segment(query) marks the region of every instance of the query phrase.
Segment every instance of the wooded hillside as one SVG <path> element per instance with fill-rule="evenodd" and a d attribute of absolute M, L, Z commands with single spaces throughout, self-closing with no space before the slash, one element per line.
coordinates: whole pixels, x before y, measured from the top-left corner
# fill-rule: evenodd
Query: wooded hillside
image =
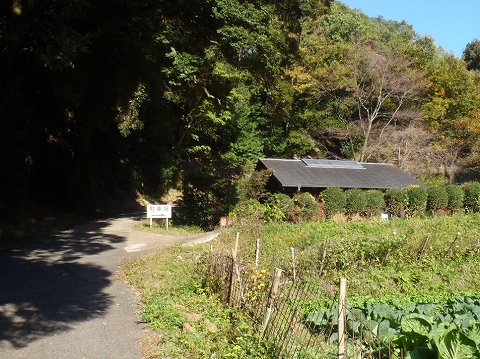
<path fill-rule="evenodd" d="M 0 109 L 1 119 L 0 224 L 16 223 L 34 202 L 71 211 L 91 211 L 144 194 L 158 198 L 174 187 L 183 194 L 183 220 L 206 226 L 213 224 L 238 200 L 237 181 L 249 173 L 259 157 L 295 158 L 304 157 L 346 158 L 364 161 L 393 163 L 420 179 L 432 183 L 457 182 L 479 167 L 480 97 L 480 40 L 472 40 L 466 47 L 462 60 L 434 46 L 433 38 L 418 35 L 410 24 L 370 18 L 338 1 L 288 0 L 209 0 L 205 1 L 69 0 L 12 0 L 0 4 Z"/>

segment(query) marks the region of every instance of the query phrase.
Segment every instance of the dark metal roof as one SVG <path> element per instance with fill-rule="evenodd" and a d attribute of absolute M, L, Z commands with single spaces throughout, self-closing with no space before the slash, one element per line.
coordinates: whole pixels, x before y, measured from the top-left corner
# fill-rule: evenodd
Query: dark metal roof
<path fill-rule="evenodd" d="M 390 164 L 368 163 L 363 163 L 348 161 L 304 160 L 272 159 L 259 159 L 259 167 L 269 169 L 274 171 L 273 176 L 282 187 L 309 188 L 325 188 L 329 187 L 375 189 L 404 188 L 414 185 L 425 187 L 423 184 L 402 170 Z"/>

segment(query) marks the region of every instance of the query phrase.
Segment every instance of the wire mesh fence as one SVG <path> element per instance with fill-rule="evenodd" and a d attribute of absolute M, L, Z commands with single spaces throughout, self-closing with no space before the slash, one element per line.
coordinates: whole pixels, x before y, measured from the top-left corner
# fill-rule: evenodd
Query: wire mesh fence
<path fill-rule="evenodd" d="M 275 358 L 307 359 L 312 358 L 362 358 L 390 359 L 403 358 L 403 354 L 394 348 L 392 344 L 367 317 L 339 302 L 338 294 L 332 297 L 326 308 L 318 306 L 318 298 L 325 297 L 324 288 L 317 283 L 294 280 L 280 269 L 276 268 L 273 274 L 242 262 L 236 258 L 235 250 L 230 254 L 211 252 L 207 267 L 207 278 L 209 287 L 215 292 L 223 303 L 239 308 L 250 316 L 262 337 L 270 346 Z M 339 333 L 339 321 L 343 321 L 343 330 Z M 344 347 L 339 350 L 339 343 L 343 343 Z"/>

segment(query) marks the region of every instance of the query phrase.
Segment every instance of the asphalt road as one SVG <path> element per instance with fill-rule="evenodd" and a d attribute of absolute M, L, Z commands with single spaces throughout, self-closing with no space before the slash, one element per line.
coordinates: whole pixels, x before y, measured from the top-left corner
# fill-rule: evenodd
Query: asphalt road
<path fill-rule="evenodd" d="M 132 231 L 133 224 L 141 218 L 126 216 L 121 218 L 98 220 L 55 235 L 39 237 L 18 249 L 0 252 L 0 359 L 22 358 L 49 359 L 65 358 L 80 359 L 122 358 L 137 359 L 142 358 L 140 343 L 143 336 L 143 326 L 138 320 L 136 298 L 130 289 L 116 278 L 119 264 L 124 257 L 138 255 L 172 245 L 194 243 L 212 238 L 215 234 L 205 237 L 184 237 L 162 236 L 149 233 Z"/>

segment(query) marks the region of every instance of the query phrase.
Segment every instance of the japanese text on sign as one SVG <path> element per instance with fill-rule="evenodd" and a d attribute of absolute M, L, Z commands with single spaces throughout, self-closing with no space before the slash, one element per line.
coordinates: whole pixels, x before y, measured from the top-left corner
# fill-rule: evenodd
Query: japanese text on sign
<path fill-rule="evenodd" d="M 147 218 L 171 218 L 172 216 L 172 212 L 171 205 L 147 205 Z"/>

